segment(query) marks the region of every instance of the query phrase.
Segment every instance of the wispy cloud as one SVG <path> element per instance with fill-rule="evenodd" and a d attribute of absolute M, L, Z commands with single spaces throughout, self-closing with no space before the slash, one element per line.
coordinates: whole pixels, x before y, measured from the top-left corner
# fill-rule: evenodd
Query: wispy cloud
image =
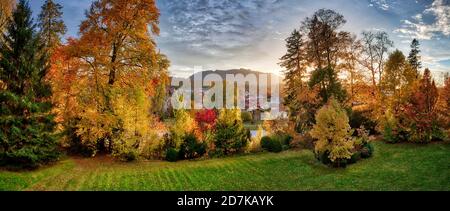
<path fill-rule="evenodd" d="M 258 41 L 265 35 L 261 32 L 271 25 L 270 18 L 270 12 L 275 12 L 278 0 L 249 0 L 245 1 L 233 0 L 221 1 L 193 0 L 191 1 L 161 1 L 161 5 L 164 9 L 163 10 L 168 15 L 164 16 L 168 22 L 172 42 L 183 43 L 193 50 L 203 54 L 207 54 L 212 56 L 220 54 L 223 56 L 231 55 L 233 50 L 249 46 Z"/>
<path fill-rule="evenodd" d="M 422 13 L 414 15 L 411 19 L 407 20 L 402 20 L 402 24 L 400 28 L 393 31 L 401 37 L 406 38 L 416 38 L 425 40 L 429 40 L 435 38 L 439 39 L 441 36 L 450 37 L 450 0 L 435 0 L 429 8 L 425 9 Z M 434 17 L 431 23 L 424 22 L 424 16 L 430 16 Z"/>
<path fill-rule="evenodd" d="M 388 0 L 370 0 L 369 6 L 372 7 L 376 7 L 378 8 L 386 11 L 390 9 L 391 7 L 391 6 L 388 2 Z"/>

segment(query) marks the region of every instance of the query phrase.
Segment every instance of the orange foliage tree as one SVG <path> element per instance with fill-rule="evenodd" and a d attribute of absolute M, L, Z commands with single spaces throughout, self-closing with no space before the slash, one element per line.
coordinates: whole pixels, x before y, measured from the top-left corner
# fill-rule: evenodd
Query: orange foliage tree
<path fill-rule="evenodd" d="M 53 85 L 56 91 L 54 98 L 58 105 L 59 119 L 68 135 L 71 144 L 87 148 L 88 155 L 93 155 L 101 149 L 125 159 L 134 159 L 139 154 L 150 139 L 154 139 L 151 123 L 157 124 L 150 112 L 152 103 L 148 97 L 162 93 L 160 89 L 167 81 L 168 75 L 167 71 L 169 63 L 165 56 L 157 52 L 154 37 L 159 34 L 159 11 L 154 0 L 97 0 L 92 3 L 91 7 L 86 14 L 86 19 L 80 24 L 80 39 L 70 39 L 66 45 L 58 49 L 53 57 L 52 66 L 54 70 L 53 75 Z"/>

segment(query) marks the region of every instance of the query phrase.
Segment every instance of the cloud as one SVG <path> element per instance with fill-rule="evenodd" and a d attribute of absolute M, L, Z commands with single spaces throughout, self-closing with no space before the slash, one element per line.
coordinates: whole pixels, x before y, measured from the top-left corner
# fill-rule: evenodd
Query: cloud
<path fill-rule="evenodd" d="M 244 1 L 236 0 L 218 1 L 196 0 L 190 1 L 161 1 L 163 16 L 166 20 L 170 42 L 184 45 L 193 51 L 210 56 L 215 56 L 220 55 L 224 57 L 233 56 L 235 50 L 251 46 L 252 44 L 264 38 L 265 34 L 263 31 L 275 23 L 271 20 L 270 14 L 276 10 L 279 0 L 250 0 Z"/>
<path fill-rule="evenodd" d="M 385 11 L 389 10 L 392 6 L 390 4 L 389 5 L 387 0 L 370 0 L 369 8 L 370 7 L 374 7 L 374 6 L 380 9 Z"/>
<path fill-rule="evenodd" d="M 413 16 L 411 20 L 402 20 L 402 24 L 400 28 L 395 30 L 394 33 L 397 33 L 400 37 L 405 38 L 416 38 L 424 40 L 430 40 L 434 38 L 440 39 L 442 36 L 446 37 L 450 37 L 450 0 L 435 0 L 430 7 L 426 9 L 421 13 Z M 424 16 L 431 16 L 435 19 L 430 23 L 426 23 L 424 20 Z"/>

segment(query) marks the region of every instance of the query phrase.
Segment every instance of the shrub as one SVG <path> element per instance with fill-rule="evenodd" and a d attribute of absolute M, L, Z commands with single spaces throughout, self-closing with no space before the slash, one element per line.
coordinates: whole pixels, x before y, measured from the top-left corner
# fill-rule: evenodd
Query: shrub
<path fill-rule="evenodd" d="M 261 147 L 265 150 L 271 152 L 280 152 L 283 150 L 283 146 L 279 140 L 279 139 L 266 136 L 262 138 L 261 143 Z"/>
<path fill-rule="evenodd" d="M 376 129 L 377 123 L 368 117 L 369 116 L 368 112 L 361 111 L 355 110 L 351 110 L 351 109 L 348 111 L 349 115 L 349 123 L 352 129 L 353 128 L 360 128 L 363 126 L 368 129 L 370 134 L 374 134 L 376 131 Z"/>
<path fill-rule="evenodd" d="M 398 132 L 398 126 L 397 119 L 392 115 L 393 114 L 389 111 L 388 110 L 383 118 L 383 120 L 381 123 L 383 130 L 382 132 L 384 140 L 389 143 L 396 143 L 400 142 L 400 140 Z"/>
<path fill-rule="evenodd" d="M 184 141 L 180 148 L 179 153 L 179 158 L 182 159 L 193 159 L 198 158 L 202 156 L 206 153 L 206 149 L 207 147 L 205 143 L 201 143 L 197 140 L 196 136 L 192 134 L 188 134 L 185 138 L 184 136 Z"/>
<path fill-rule="evenodd" d="M 272 139 L 268 136 L 264 136 L 261 140 L 261 147 L 266 150 L 269 148 L 270 148 L 271 143 Z"/>
<path fill-rule="evenodd" d="M 351 157 L 349 161 L 348 162 L 349 164 L 353 164 L 360 160 L 361 160 L 362 156 L 362 153 L 360 152 L 355 152 Z"/>
<path fill-rule="evenodd" d="M 348 117 L 345 111 L 336 100 L 332 99 L 323 108 L 319 110 L 316 116 L 316 123 L 310 133 L 313 138 L 317 139 L 315 146 L 315 152 L 319 154 L 325 153 L 329 153 L 329 157 L 331 161 L 339 166 L 343 165 L 343 160 L 350 159 L 351 157 L 354 146 L 351 137 L 353 132 L 350 127 Z"/>
<path fill-rule="evenodd" d="M 214 142 L 215 151 L 214 154 L 219 155 L 228 155 L 244 151 L 249 143 L 251 136 L 250 131 L 244 127 L 241 117 L 240 109 L 229 109 L 231 110 L 222 109 L 219 116 L 217 120 L 216 129 L 216 136 Z"/>
<path fill-rule="evenodd" d="M 208 130 L 213 130 L 215 127 L 217 116 L 216 111 L 211 109 L 210 110 L 206 109 L 207 110 L 202 110 L 196 113 L 195 118 L 196 121 L 199 125 L 202 132 L 204 132 Z"/>
<path fill-rule="evenodd" d="M 253 122 L 253 117 L 252 113 L 245 111 L 246 112 L 242 112 L 241 117 L 244 123 L 249 123 Z"/>
<path fill-rule="evenodd" d="M 374 148 L 372 144 L 370 143 L 366 143 L 361 150 L 360 154 L 361 158 L 369 158 L 373 155 L 374 151 Z"/>
<path fill-rule="evenodd" d="M 178 151 L 174 148 L 169 148 L 168 150 L 167 148 L 166 155 L 166 160 L 170 162 L 174 162 L 178 161 L 179 157 L 179 155 Z"/>

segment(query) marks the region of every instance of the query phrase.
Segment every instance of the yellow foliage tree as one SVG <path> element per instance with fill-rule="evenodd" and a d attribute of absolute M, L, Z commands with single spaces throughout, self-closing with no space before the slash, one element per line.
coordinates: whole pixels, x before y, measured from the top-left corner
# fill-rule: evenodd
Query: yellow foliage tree
<path fill-rule="evenodd" d="M 351 138 L 352 130 L 349 124 L 349 119 L 345 111 L 339 104 L 336 100 L 332 99 L 324 107 L 319 110 L 316 116 L 316 123 L 310 133 L 313 138 L 317 139 L 315 146 L 315 150 L 317 154 L 325 153 L 329 153 L 329 158 L 332 162 L 336 162 L 342 159 L 350 159 L 352 155 L 352 151 L 354 147 L 353 142 Z"/>

